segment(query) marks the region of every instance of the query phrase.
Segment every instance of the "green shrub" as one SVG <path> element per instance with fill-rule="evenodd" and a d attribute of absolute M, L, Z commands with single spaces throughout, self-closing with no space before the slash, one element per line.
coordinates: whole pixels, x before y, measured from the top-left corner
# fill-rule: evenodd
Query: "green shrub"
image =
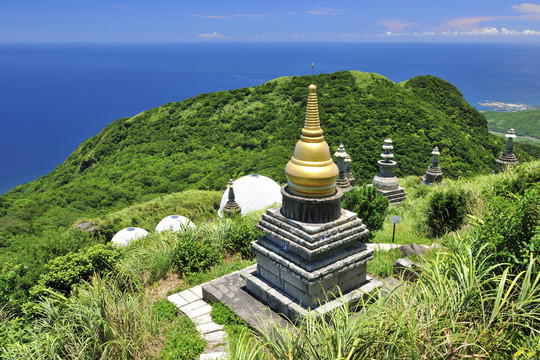
<path fill-rule="evenodd" d="M 99 272 L 103 275 L 111 272 L 115 263 L 121 256 L 121 249 L 108 245 L 98 244 L 82 250 L 62 256 L 56 258 L 48 262 L 45 267 L 46 272 L 41 275 L 39 279 L 38 284 L 31 292 L 37 293 L 41 288 L 48 288 L 65 294 L 70 292 L 73 286 L 87 279 L 95 273 Z"/>
<path fill-rule="evenodd" d="M 449 189 L 445 191 L 443 190 L 436 192 L 434 192 L 428 201 L 427 225 L 434 236 L 441 236 L 447 232 L 456 230 L 460 228 L 464 222 L 467 212 L 467 199 L 465 191 L 461 189 Z"/>
<path fill-rule="evenodd" d="M 160 320 L 164 321 L 168 321 L 172 320 L 178 316 L 178 310 L 175 304 L 166 299 L 162 299 L 154 304 L 152 307 L 152 311 L 156 317 Z"/>
<path fill-rule="evenodd" d="M 213 265 L 217 263 L 221 260 L 221 255 L 219 251 L 209 240 L 201 238 L 200 234 L 196 231 L 188 229 L 178 238 L 178 242 L 173 257 L 173 266 L 179 274 L 199 272 L 207 270 Z"/>
<path fill-rule="evenodd" d="M 204 340 L 200 338 L 199 334 L 191 320 L 185 316 L 181 316 L 177 320 L 166 332 L 166 340 L 164 345 L 160 352 L 160 357 L 165 360 L 192 360 L 197 358 L 204 351 L 206 344 Z"/>
<path fill-rule="evenodd" d="M 490 199 L 487 205 L 487 210 L 482 223 L 478 228 L 480 241 L 494 243 L 496 250 L 496 262 L 507 262 L 521 270 L 529 263 L 531 256 L 540 258 L 540 183 L 524 191 L 523 195 L 509 194 L 505 196 L 497 196 Z"/>
<path fill-rule="evenodd" d="M 382 229 L 389 206 L 389 202 L 382 194 L 378 193 L 376 187 L 372 186 L 368 186 L 364 184 L 360 187 L 349 191 L 343 196 L 342 206 L 348 210 L 357 213 L 359 218 L 360 218 L 370 231 L 370 238 L 372 238 L 374 232 Z"/>
<path fill-rule="evenodd" d="M 255 256 L 251 249 L 251 242 L 256 240 L 265 234 L 261 230 L 257 229 L 253 223 L 244 217 L 236 217 L 233 221 L 233 228 L 226 246 L 229 252 L 240 252 L 244 258 L 252 259 Z"/>

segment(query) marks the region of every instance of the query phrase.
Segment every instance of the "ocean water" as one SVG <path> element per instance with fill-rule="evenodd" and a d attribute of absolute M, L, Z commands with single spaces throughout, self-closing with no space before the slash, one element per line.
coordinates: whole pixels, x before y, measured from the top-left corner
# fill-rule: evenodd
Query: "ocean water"
<path fill-rule="evenodd" d="M 315 73 L 351 70 L 379 73 L 398 83 L 415 76 L 428 74 L 438 76 L 456 85 L 470 103 L 480 109 L 479 103 L 486 100 L 540 105 L 540 44 L 452 44 L 430 43 L 160 43 L 153 44 L 0 44 L 0 194 L 19 184 L 33 180 L 49 172 L 66 159 L 82 141 L 96 134 L 110 122 L 170 102 L 183 100 L 201 93 L 253 86 L 281 76 L 311 74 L 311 64 L 315 63 Z"/>

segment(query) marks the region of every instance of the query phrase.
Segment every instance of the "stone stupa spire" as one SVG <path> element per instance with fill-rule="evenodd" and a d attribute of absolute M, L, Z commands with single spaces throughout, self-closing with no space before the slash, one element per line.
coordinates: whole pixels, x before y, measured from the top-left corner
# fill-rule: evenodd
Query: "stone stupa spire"
<path fill-rule="evenodd" d="M 331 157 L 329 147 L 324 139 L 323 132 L 320 126 L 316 90 L 316 85 L 309 85 L 309 91 L 306 115 L 304 126 L 302 130 L 300 139 L 297 143 L 290 161 L 286 165 L 285 172 L 288 182 L 289 191 L 295 195 L 311 197 L 322 197 L 334 195 L 336 191 L 336 180 L 339 174 L 338 168 Z"/>
<path fill-rule="evenodd" d="M 227 186 L 229 191 L 228 192 L 228 200 L 224 208 L 223 207 L 223 211 L 226 216 L 230 216 L 236 214 L 240 214 L 241 212 L 241 208 L 235 200 L 235 196 L 233 188 L 234 186 L 232 178 L 231 178 Z"/>
<path fill-rule="evenodd" d="M 422 178 L 422 183 L 428 186 L 435 182 L 443 183 L 442 176 L 443 176 L 442 171 L 439 165 L 438 155 L 440 154 L 439 150 L 436 145 L 432 152 L 433 156 L 432 161 L 427 170 L 425 174 Z"/>
<path fill-rule="evenodd" d="M 345 162 L 348 155 L 345 151 L 343 144 L 340 145 L 334 155 L 337 159 L 337 164 L 339 171 L 339 176 L 336 182 L 337 186 L 343 191 L 346 192 L 352 189 L 351 185 L 349 181 L 346 176 L 346 167 Z"/>
<path fill-rule="evenodd" d="M 505 148 L 504 153 L 500 155 L 496 162 L 498 171 L 504 171 L 506 168 L 515 166 L 519 163 L 516 157 L 513 152 L 513 139 L 517 137 L 513 128 L 511 128 L 505 136 L 507 138 L 507 142 Z"/>
<path fill-rule="evenodd" d="M 385 139 L 383 147 L 383 153 L 381 154 L 382 160 L 378 161 L 380 171 L 378 175 L 374 177 L 373 185 L 377 187 L 378 192 L 382 193 L 390 202 L 392 204 L 397 204 L 403 201 L 405 197 L 405 193 L 404 188 L 400 187 L 398 182 L 398 178 L 394 175 L 393 170 L 397 165 L 396 161 L 392 160 L 394 158 L 392 140 L 390 139 Z"/>

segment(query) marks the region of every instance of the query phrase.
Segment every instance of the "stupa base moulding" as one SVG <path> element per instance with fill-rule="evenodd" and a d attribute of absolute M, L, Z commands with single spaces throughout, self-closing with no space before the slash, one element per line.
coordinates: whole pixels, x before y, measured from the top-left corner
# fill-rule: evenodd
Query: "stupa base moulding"
<path fill-rule="evenodd" d="M 364 284 L 348 292 L 344 293 L 340 292 L 328 294 L 330 301 L 309 307 L 302 304 L 283 291 L 279 288 L 264 280 L 257 275 L 257 270 L 252 270 L 254 271 L 241 273 L 241 277 L 246 281 L 246 291 L 275 312 L 284 316 L 293 321 L 297 320 L 307 314 L 309 309 L 319 316 L 323 317 L 330 311 L 342 305 L 347 304 L 352 311 L 359 311 L 362 305 L 362 300 L 365 300 L 374 291 L 384 285 L 382 281 L 367 275 L 366 275 Z"/>
<path fill-rule="evenodd" d="M 388 199 L 391 205 L 396 205 L 404 201 L 406 197 L 406 193 L 404 188 L 398 186 L 397 189 L 387 190 L 385 190 L 377 188 L 377 192 L 381 193 L 384 196 Z M 368 186 L 375 186 L 372 184 L 368 184 Z"/>
<path fill-rule="evenodd" d="M 366 275 L 366 263 L 373 258 L 373 250 L 368 249 L 359 239 L 369 232 L 356 214 L 342 209 L 340 217 L 333 221 L 321 223 L 308 223 L 290 219 L 282 214 L 282 208 L 269 209 L 257 226 L 267 234 L 251 244 L 257 259 L 257 267 L 254 272 L 241 274 L 246 281 L 246 290 L 277 312 L 281 313 L 292 319 L 305 314 L 308 308 L 324 312 L 342 302 L 339 298 L 343 294 L 353 305 L 375 287 L 375 281 Z"/>

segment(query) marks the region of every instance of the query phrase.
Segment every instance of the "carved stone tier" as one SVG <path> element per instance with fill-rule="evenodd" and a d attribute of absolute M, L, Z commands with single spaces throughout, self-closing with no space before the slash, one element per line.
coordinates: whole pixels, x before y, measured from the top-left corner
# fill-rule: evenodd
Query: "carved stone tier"
<path fill-rule="evenodd" d="M 506 168 L 515 166 L 515 165 L 519 164 L 517 157 L 512 153 L 508 154 L 504 153 L 499 156 L 500 157 L 496 160 L 496 164 L 499 171 L 503 172 Z"/>
<path fill-rule="evenodd" d="M 406 193 L 403 187 L 398 187 L 398 189 L 394 190 L 383 190 L 377 189 L 377 191 L 387 198 L 389 201 L 391 205 L 396 205 L 402 202 L 406 197 Z"/>
<path fill-rule="evenodd" d="M 366 283 L 366 263 L 373 258 L 373 251 L 368 249 L 364 243 L 360 242 L 360 238 L 369 232 L 356 214 L 343 209 L 338 219 L 324 223 L 306 223 L 290 219 L 282 215 L 280 207 L 268 210 L 256 226 L 267 234 L 251 244 L 257 259 L 257 271 L 246 278 L 248 291 L 263 300 L 268 286 L 284 294 L 302 307 L 316 308 L 327 301 L 333 300 L 335 296 L 357 289 Z M 277 302 L 270 305 L 283 314 L 290 314 L 291 306 Z"/>
<path fill-rule="evenodd" d="M 438 183 L 442 183 L 443 181 L 443 174 L 441 169 L 440 166 L 435 167 L 429 166 L 426 172 L 422 178 L 422 183 L 429 186 L 433 183 L 437 182 Z"/>
<path fill-rule="evenodd" d="M 393 173 L 393 169 L 397 163 L 391 160 L 379 160 L 378 163 L 380 170 L 379 174 L 374 177 L 373 183 L 377 188 L 378 190 L 387 191 L 397 190 L 399 188 L 398 179 Z"/>
<path fill-rule="evenodd" d="M 347 179 L 346 174 L 344 174 L 344 178 L 342 179 L 337 178 L 339 179 L 336 182 L 336 186 L 344 193 L 345 193 L 353 189 L 353 187 L 350 182 L 348 178 Z"/>
<path fill-rule="evenodd" d="M 281 188 L 282 198 L 282 202 L 281 213 L 287 218 L 298 221 L 308 223 L 321 223 L 334 221 L 341 216 L 341 200 L 343 196 L 343 192 L 339 189 L 336 189 L 334 195 L 320 198 L 299 196 L 290 193 L 287 185 Z"/>
<path fill-rule="evenodd" d="M 351 186 L 352 187 L 354 187 L 355 182 L 355 178 L 353 174 L 350 172 L 349 172 L 345 174 L 346 178 L 348 179 Z"/>

